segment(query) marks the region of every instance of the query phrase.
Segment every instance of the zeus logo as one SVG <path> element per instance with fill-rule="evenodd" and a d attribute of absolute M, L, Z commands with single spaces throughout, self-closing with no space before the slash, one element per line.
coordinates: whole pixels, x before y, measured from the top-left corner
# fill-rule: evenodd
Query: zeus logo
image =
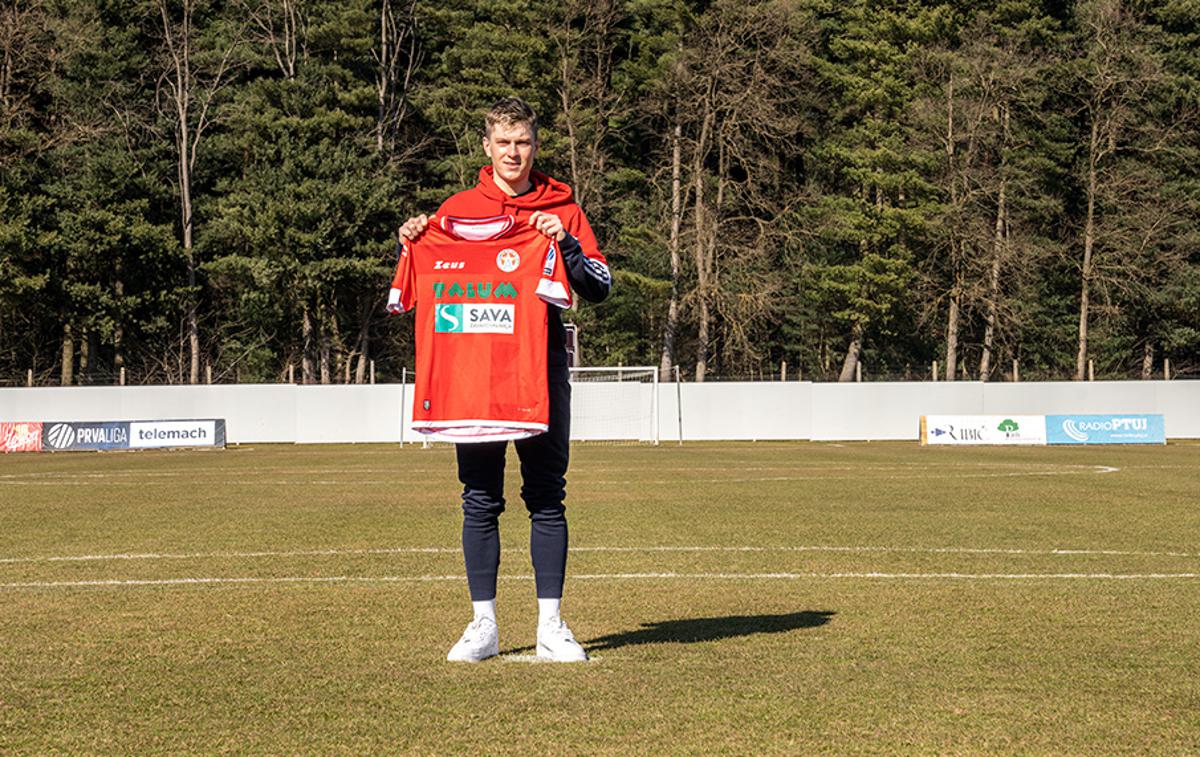
<path fill-rule="evenodd" d="M 434 270 L 448 270 L 461 269 L 465 268 L 465 261 L 443 261 L 439 260 L 435 261 Z"/>
<path fill-rule="evenodd" d="M 435 309 L 435 333 L 489 334 L 514 334 L 515 312 L 515 304 L 456 304 L 438 304 Z"/>

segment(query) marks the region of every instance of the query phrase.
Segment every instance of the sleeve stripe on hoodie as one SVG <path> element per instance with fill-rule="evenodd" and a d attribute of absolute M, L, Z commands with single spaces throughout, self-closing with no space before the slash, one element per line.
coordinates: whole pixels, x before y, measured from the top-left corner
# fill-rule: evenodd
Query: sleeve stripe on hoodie
<path fill-rule="evenodd" d="M 607 286 L 611 285 L 611 274 L 606 264 L 594 259 L 585 257 L 584 262 L 588 270 L 595 279 Z"/>

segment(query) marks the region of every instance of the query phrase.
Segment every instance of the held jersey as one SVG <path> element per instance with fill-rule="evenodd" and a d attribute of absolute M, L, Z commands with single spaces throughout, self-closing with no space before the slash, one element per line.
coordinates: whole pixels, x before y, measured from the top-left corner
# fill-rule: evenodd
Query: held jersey
<path fill-rule="evenodd" d="M 518 224 L 511 215 L 485 219 L 434 218 L 421 238 L 402 246 L 388 306 L 406 310 L 415 307 L 416 379 L 413 409 L 413 428 L 446 441 L 475 442 L 519 439 L 545 432 L 548 428 L 547 347 L 548 305 L 564 308 L 571 304 L 570 287 L 556 242 L 525 223 Z"/>

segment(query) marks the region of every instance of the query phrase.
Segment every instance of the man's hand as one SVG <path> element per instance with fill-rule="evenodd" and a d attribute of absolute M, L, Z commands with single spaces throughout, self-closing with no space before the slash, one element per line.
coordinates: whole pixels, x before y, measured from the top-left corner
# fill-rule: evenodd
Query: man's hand
<path fill-rule="evenodd" d="M 401 241 L 414 241 L 422 235 L 427 227 L 429 222 L 429 217 L 422 213 L 421 215 L 407 219 L 402 226 L 400 226 L 397 233 L 398 237 Z"/>
<path fill-rule="evenodd" d="M 563 224 L 560 218 L 556 215 L 540 211 L 536 211 L 529 217 L 529 224 L 535 227 L 543 234 L 556 240 L 561 242 L 566 234 Z"/>

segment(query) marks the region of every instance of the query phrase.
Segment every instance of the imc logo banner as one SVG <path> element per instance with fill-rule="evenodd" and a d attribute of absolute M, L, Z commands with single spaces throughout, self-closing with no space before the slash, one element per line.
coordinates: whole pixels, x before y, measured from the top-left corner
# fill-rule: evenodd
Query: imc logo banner
<path fill-rule="evenodd" d="M 1158 414 L 1114 414 L 1110 415 L 1047 415 L 1047 435 L 1049 444 L 1166 444 L 1164 417 Z"/>
<path fill-rule="evenodd" d="M 437 304 L 435 311 L 435 333 L 471 333 L 510 334 L 514 333 L 515 305 L 490 303 L 482 304 L 458 303 L 454 304 Z"/>
<path fill-rule="evenodd" d="M 920 437 L 922 445 L 1045 445 L 1047 441 L 1044 416 L 1006 415 L 931 415 L 921 416 Z"/>

